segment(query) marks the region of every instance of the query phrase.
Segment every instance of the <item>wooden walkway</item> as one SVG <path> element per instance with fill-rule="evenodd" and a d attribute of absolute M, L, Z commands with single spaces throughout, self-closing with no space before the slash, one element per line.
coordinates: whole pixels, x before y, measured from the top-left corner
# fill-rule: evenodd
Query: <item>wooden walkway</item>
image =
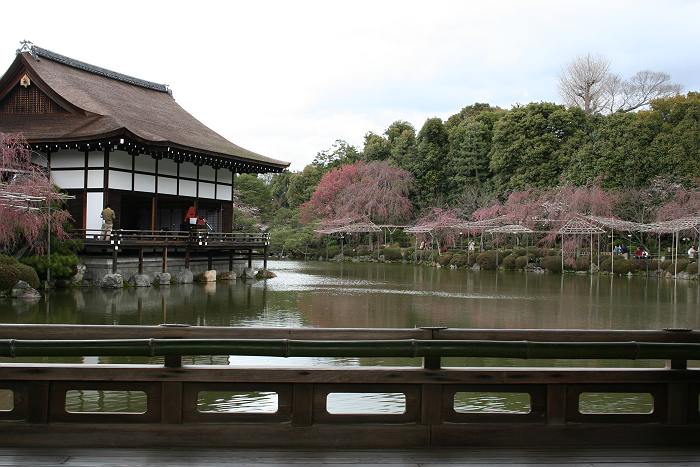
<path fill-rule="evenodd" d="M 42 467 L 53 466 L 76 467 L 98 466 L 103 467 L 134 467 L 138 466 L 161 467 L 234 466 L 383 466 L 387 467 L 490 466 L 531 466 L 548 465 L 601 466 L 683 466 L 700 465 L 700 447 L 692 449 L 683 448 L 675 449 L 632 448 L 624 449 L 555 449 L 550 450 L 484 449 L 396 450 L 263 450 L 146 449 L 26 449 L 0 448 L 0 466 L 29 466 Z"/>

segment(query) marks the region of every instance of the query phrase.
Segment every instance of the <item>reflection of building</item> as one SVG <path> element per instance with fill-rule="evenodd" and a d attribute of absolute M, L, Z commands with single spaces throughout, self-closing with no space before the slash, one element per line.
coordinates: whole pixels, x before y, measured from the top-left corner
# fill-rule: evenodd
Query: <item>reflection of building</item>
<path fill-rule="evenodd" d="M 35 151 L 45 154 L 55 183 L 76 197 L 68 206 L 78 228 L 97 229 L 101 227 L 100 211 L 108 202 L 118 214 L 115 228 L 149 230 L 179 230 L 186 209 L 193 203 L 216 231 L 230 231 L 232 225 L 233 173 L 279 172 L 290 164 L 251 152 L 230 142 L 201 123 L 177 104 L 167 86 L 127 76 L 75 60 L 26 43 L 8 70 L 0 79 L 0 133 L 22 133 Z M 226 90 L 219 84 L 212 88 L 210 98 Z"/>

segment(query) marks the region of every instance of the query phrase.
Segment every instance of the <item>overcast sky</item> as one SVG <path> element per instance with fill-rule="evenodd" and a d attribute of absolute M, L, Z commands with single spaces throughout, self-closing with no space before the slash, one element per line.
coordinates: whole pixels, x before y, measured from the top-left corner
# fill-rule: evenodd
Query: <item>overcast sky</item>
<path fill-rule="evenodd" d="M 36 1 L 28 2 L 11 1 L 3 3 L 3 23 L 0 29 L 0 68 L 4 71 L 12 61 L 20 39 L 28 39 L 41 47 L 119 72 L 170 85 L 178 102 L 202 122 L 237 144 L 270 157 L 291 161 L 293 170 L 299 170 L 338 138 L 360 146 L 367 130 L 380 133 L 397 118 L 410 121 L 418 129 L 428 117 L 447 117 L 472 102 L 487 102 L 507 108 L 533 101 L 558 101 L 557 77 L 562 66 L 581 53 L 603 54 L 612 62 L 612 70 L 626 77 L 643 68 L 667 72 L 687 90 L 700 90 L 700 1 L 477 1 L 256 1 L 237 2 L 225 1 Z"/>

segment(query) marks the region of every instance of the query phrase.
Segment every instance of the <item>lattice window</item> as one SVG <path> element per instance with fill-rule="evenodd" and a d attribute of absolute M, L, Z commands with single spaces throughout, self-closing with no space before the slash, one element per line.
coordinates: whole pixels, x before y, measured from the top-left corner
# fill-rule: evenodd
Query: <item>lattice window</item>
<path fill-rule="evenodd" d="M 44 114 L 65 112 L 66 111 L 35 86 L 24 87 L 17 85 L 0 103 L 0 113 L 20 113 L 24 114 L 31 113 L 35 113 Z"/>

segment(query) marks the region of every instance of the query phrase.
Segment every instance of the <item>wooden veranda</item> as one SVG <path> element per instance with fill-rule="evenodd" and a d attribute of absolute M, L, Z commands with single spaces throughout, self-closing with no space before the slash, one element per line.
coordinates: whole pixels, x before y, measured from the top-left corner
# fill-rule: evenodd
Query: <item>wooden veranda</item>
<path fill-rule="evenodd" d="M 209 269 L 213 268 L 214 256 L 227 255 L 229 262 L 229 270 L 233 270 L 233 260 L 238 259 L 246 259 L 248 268 L 252 267 L 253 257 L 262 257 L 263 267 L 267 268 L 269 241 L 269 233 L 228 233 L 194 230 L 190 231 L 114 230 L 107 235 L 99 230 L 83 230 L 71 231 L 71 238 L 79 240 L 83 243 L 83 251 L 87 254 L 109 254 L 112 258 L 112 273 L 117 272 L 119 255 L 138 254 L 139 261 L 138 272 L 143 275 L 145 253 L 154 253 L 162 256 L 162 271 L 167 271 L 169 253 L 183 254 L 185 261 L 185 268 L 189 268 L 191 256 L 195 254 L 206 255 Z"/>

